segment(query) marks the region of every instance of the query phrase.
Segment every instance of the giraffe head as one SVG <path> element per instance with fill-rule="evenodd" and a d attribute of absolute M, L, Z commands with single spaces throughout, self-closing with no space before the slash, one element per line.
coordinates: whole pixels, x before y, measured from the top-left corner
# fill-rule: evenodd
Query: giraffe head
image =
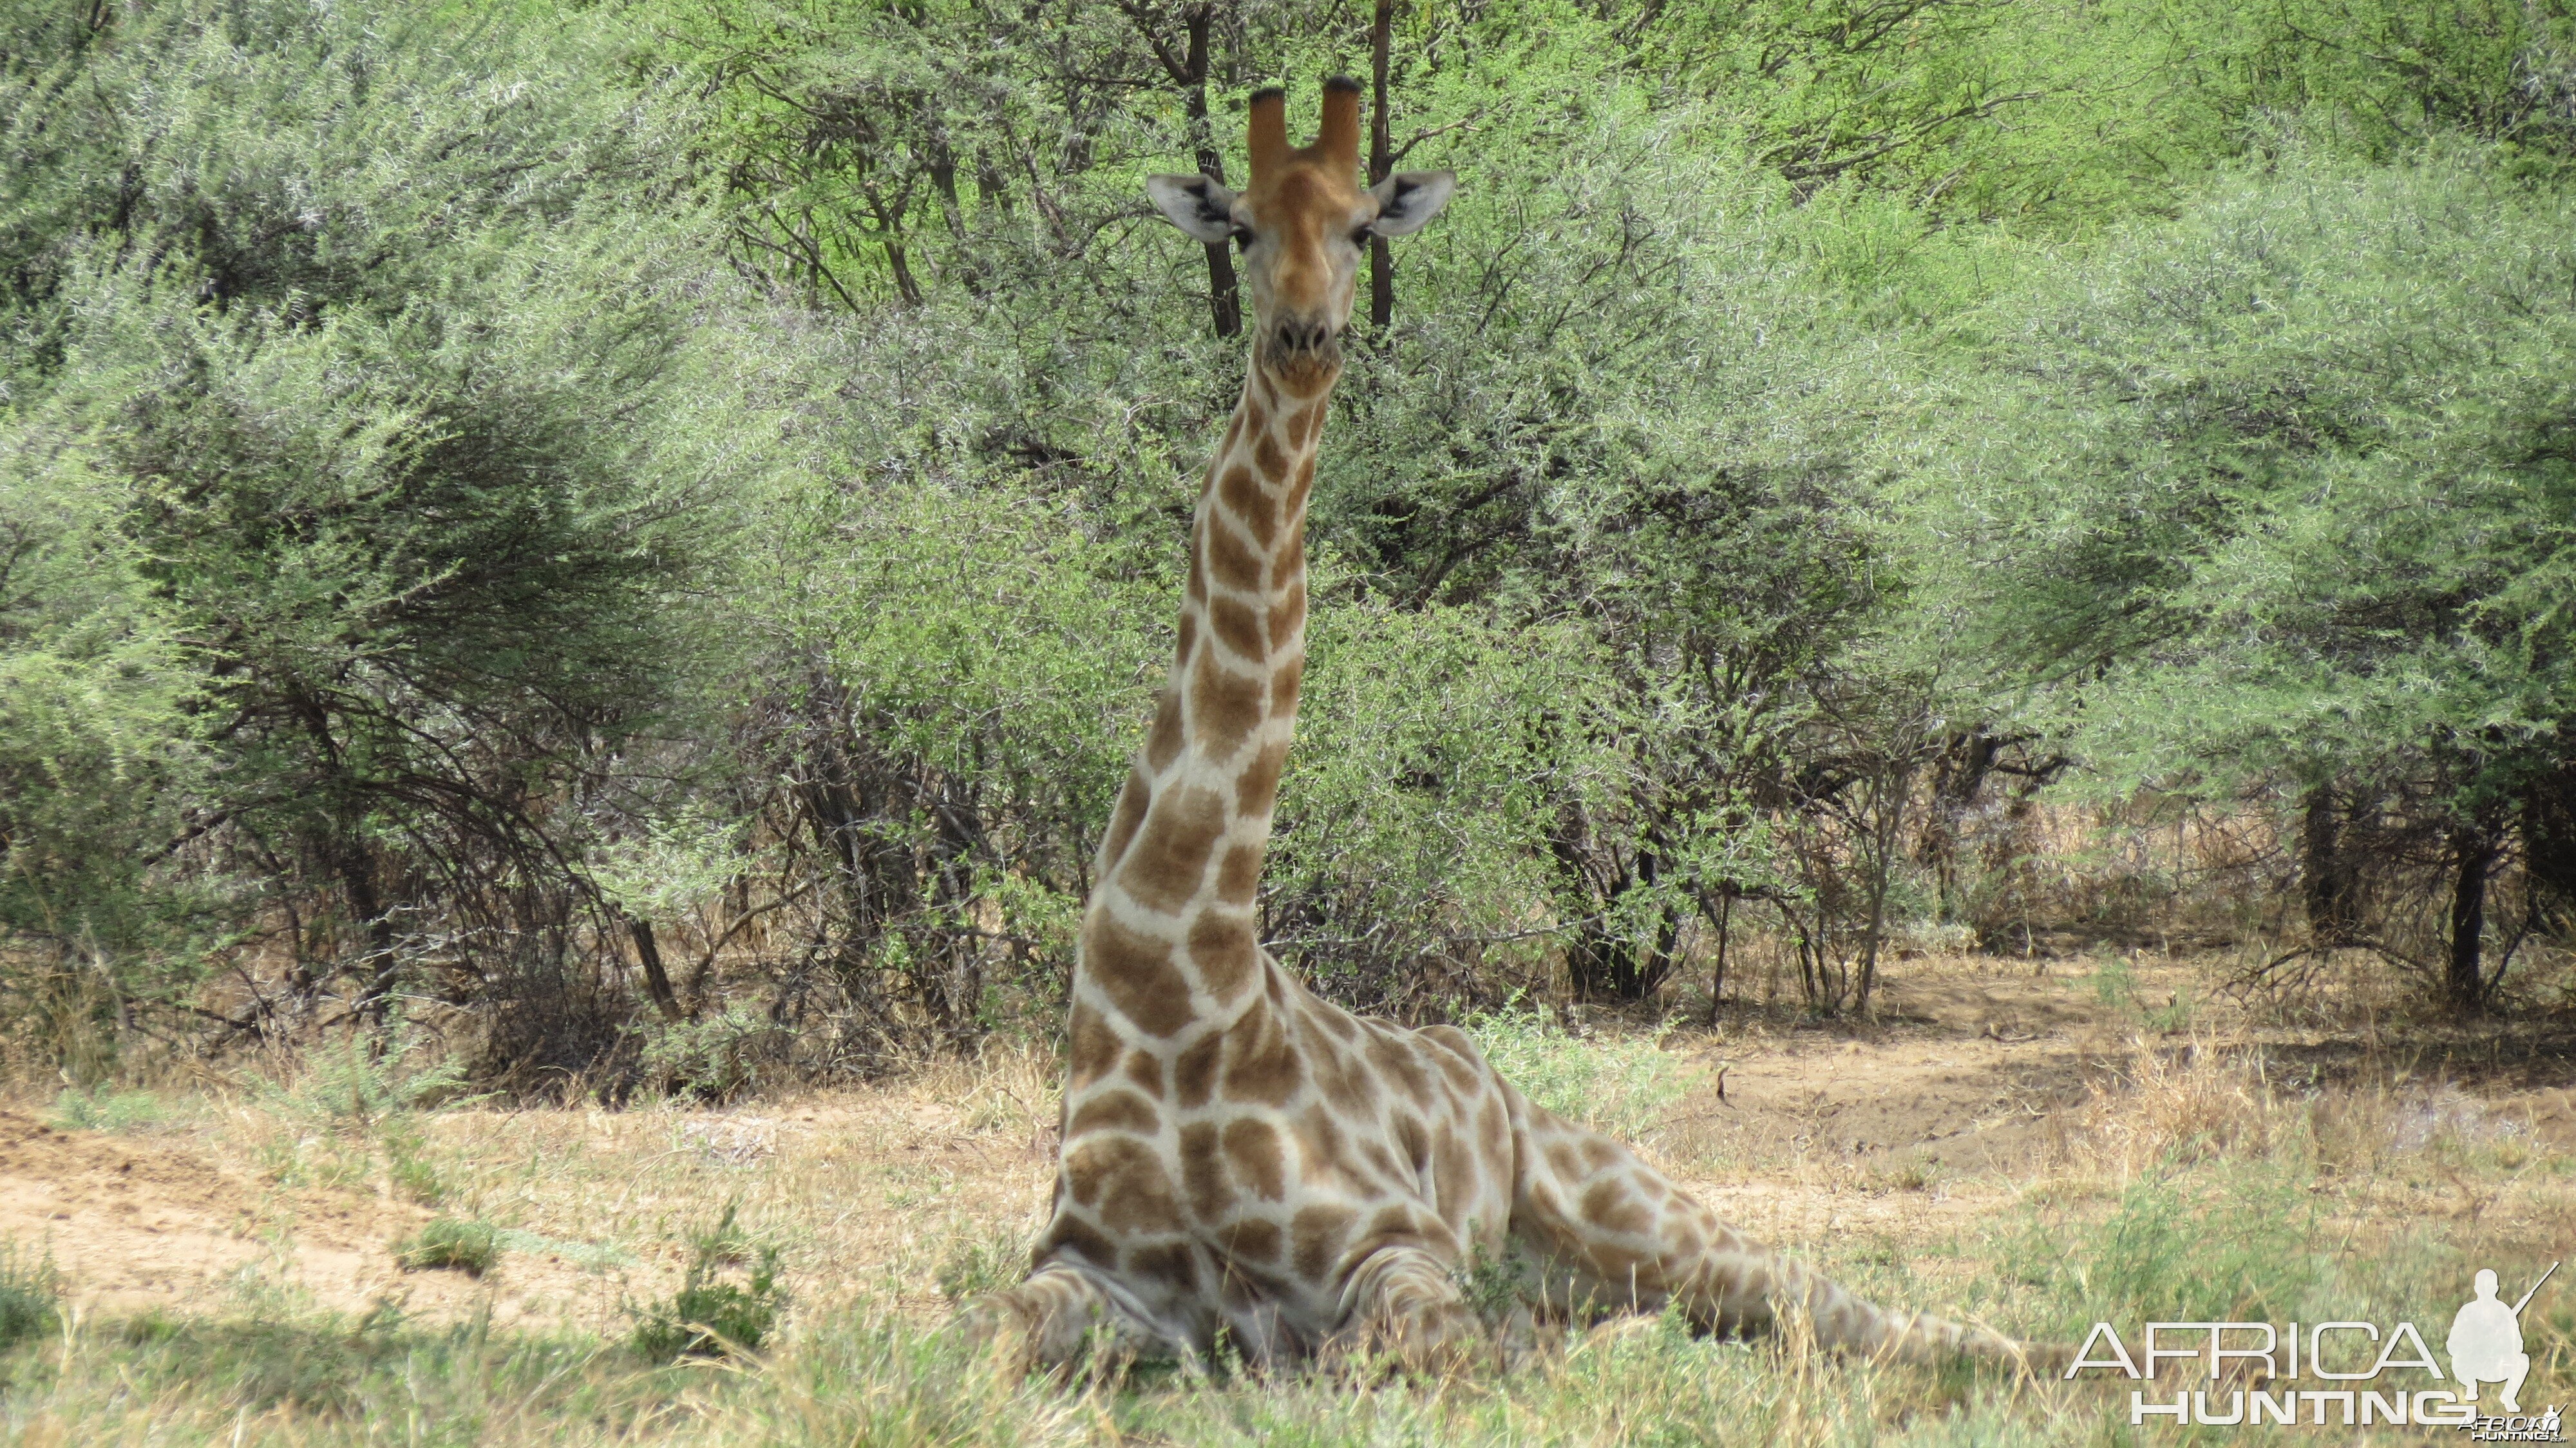
<path fill-rule="evenodd" d="M 1254 362 L 1295 394 L 1312 394 L 1331 384 L 1341 367 L 1340 336 L 1350 318 L 1360 258 L 1372 237 L 1404 236 L 1426 224 L 1450 200 L 1455 180 L 1449 172 L 1399 172 L 1369 189 L 1358 186 L 1360 85 L 1344 76 L 1326 81 L 1320 127 L 1312 145 L 1292 149 L 1287 138 L 1284 91 L 1273 87 L 1253 94 L 1249 106 L 1249 183 L 1240 193 L 1209 177 L 1158 175 L 1147 178 L 1147 191 L 1159 210 L 1180 229 L 1206 244 L 1238 243 L 1256 318 Z"/>

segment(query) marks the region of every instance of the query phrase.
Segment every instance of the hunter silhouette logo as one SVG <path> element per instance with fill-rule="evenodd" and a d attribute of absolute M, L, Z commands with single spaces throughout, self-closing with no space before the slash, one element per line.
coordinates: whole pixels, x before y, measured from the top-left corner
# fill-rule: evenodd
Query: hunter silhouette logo
<path fill-rule="evenodd" d="M 2558 1268 L 2556 1263 L 2510 1308 L 2497 1299 L 2498 1277 L 2494 1270 L 2481 1269 L 2474 1278 L 2475 1297 L 2456 1314 L 2446 1345 L 2465 1401 L 2477 1401 L 2481 1383 L 2501 1383 L 2500 1401 L 2507 1413 L 2520 1413 L 2518 1394 L 2531 1368 L 2519 1327 L 2519 1313 Z"/>

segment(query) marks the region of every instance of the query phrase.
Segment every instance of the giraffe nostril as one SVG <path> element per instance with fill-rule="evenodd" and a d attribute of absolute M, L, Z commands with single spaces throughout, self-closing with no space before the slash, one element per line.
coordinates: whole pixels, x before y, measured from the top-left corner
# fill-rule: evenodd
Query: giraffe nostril
<path fill-rule="evenodd" d="M 1330 324 L 1324 321 L 1281 320 L 1272 326 L 1273 350 L 1283 358 L 1294 356 L 1322 357 L 1333 352 L 1335 333 Z"/>

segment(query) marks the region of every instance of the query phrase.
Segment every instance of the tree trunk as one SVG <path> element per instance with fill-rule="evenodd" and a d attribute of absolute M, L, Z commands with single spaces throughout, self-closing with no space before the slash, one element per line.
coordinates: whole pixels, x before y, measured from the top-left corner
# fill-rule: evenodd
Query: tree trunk
<path fill-rule="evenodd" d="M 1222 155 L 1215 144 L 1209 118 L 1207 86 L 1212 5 L 1193 6 L 1184 16 L 1188 39 L 1184 61 L 1185 111 L 1198 166 L 1203 174 L 1223 184 L 1224 178 Z M 1218 338 L 1233 338 L 1243 331 L 1238 283 L 1228 242 L 1205 244 L 1204 249 L 1210 288 L 1212 325 Z"/>
<path fill-rule="evenodd" d="M 2485 899 L 2489 873 L 2499 850 L 2494 833 L 2474 824 L 2454 830 L 2452 841 L 2457 870 L 2451 912 L 2451 936 L 2444 994 L 2446 1002 L 2456 1011 L 2475 1010 L 2484 1003 L 2485 985 L 2481 962 Z"/>
<path fill-rule="evenodd" d="M 1719 1011 L 1726 974 L 1732 906 L 1736 892 L 1732 887 L 1720 887 L 1719 907 L 1714 920 L 1717 932 L 1717 942 L 1713 971 L 1709 1025 L 1714 1028 L 1719 1022 Z"/>
<path fill-rule="evenodd" d="M 1367 177 L 1371 186 L 1386 179 L 1392 169 L 1389 105 L 1389 73 L 1393 0 L 1376 0 L 1372 29 L 1373 104 Z M 1391 245 L 1385 237 L 1371 237 L 1370 321 L 1373 331 L 1381 332 L 1391 323 L 1393 300 L 1393 269 Z"/>
<path fill-rule="evenodd" d="M 2004 741 L 1980 728 L 1952 735 L 1934 765 L 1930 813 L 1917 843 L 1916 862 L 1934 868 L 1938 902 L 1945 915 L 1958 903 L 1957 854 L 1961 830 L 1997 760 Z"/>
<path fill-rule="evenodd" d="M 343 893 L 367 937 L 367 954 L 360 965 L 364 991 L 354 1011 L 380 1026 L 385 1022 L 401 962 L 391 923 L 380 898 L 372 855 L 352 827 L 347 827 L 334 842 L 334 870 L 340 875 Z"/>
<path fill-rule="evenodd" d="M 666 1020 L 675 1023 L 684 1018 L 672 987 L 659 951 L 657 938 L 650 921 L 628 915 L 626 922 L 629 933 L 636 946 L 650 998 Z"/>
<path fill-rule="evenodd" d="M 2301 843 L 2302 894 L 2312 935 L 2317 945 L 2338 946 L 2351 943 L 2358 933 L 2356 864 L 2343 844 L 2343 822 L 2332 787 L 2319 784 L 2304 798 Z"/>
<path fill-rule="evenodd" d="M 2525 796 L 2521 826 L 2527 885 L 2535 919 L 2542 927 L 2576 935 L 2576 763 L 2570 763 L 2535 782 Z"/>

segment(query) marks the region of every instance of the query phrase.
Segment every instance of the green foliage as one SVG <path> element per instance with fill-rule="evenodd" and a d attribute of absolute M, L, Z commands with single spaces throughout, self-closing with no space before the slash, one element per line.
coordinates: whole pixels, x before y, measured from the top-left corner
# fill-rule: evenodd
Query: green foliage
<path fill-rule="evenodd" d="M 2024 1263 L 2022 1279 L 2056 1303 L 2056 1331 L 2073 1341 L 2091 1322 L 2206 1321 L 2434 1320 L 2449 1302 L 2426 1300 L 2454 1267 L 2453 1255 L 2425 1236 L 2405 1235 L 2361 1251 L 2324 1216 L 2314 1192 L 2315 1164 L 2303 1141 L 2268 1162 L 2220 1157 L 2197 1167 L 2171 1160 L 2125 1187 L 2108 1221 L 2077 1224 L 2044 1214 L 2027 1224 L 2013 1259 Z"/>
<path fill-rule="evenodd" d="M 2310 0 L 2256 7 L 2216 3 L 2038 3 L 1995 6 L 1932 0 L 1869 6 L 1781 0 L 1751 6 L 1676 10 L 1668 24 L 1631 26 L 1642 55 L 1694 90 L 1731 98 L 1756 158 L 1815 194 L 1889 192 L 1927 215 L 2027 219 L 2061 230 L 2171 205 L 2217 163 L 2237 155 L 2266 115 L 2313 110 L 2331 117 L 2341 143 L 2379 158 L 2452 129 L 2511 144 L 2535 166 L 2555 171 L 2576 155 L 2576 109 L 2567 102 L 2576 18 L 2563 4 L 2478 3 L 2452 6 Z M 1928 232 L 1915 245 L 1940 247 Z"/>
<path fill-rule="evenodd" d="M 519 1088 L 739 1090 L 769 1068 L 876 1070 L 909 1049 L 1055 1020 L 1092 855 L 1166 657 L 1189 499 L 1243 362 L 1224 298 L 1233 265 L 1144 218 L 1144 174 L 1232 163 L 1246 90 L 1360 65 L 1366 8 L 817 6 L 731 0 L 366 13 L 275 0 L 158 0 L 0 20 L 0 1047 L 88 1084 L 142 1019 L 171 1020 L 218 965 L 251 987 L 213 1032 L 258 1037 L 433 993 L 467 1010 L 472 1068 Z M 1388 100 L 1401 165 L 1456 169 L 1459 204 L 1400 250 L 1391 322 L 1359 326 L 1313 496 L 1313 672 L 1262 907 L 1272 948 L 1345 1002 L 1431 1017 L 1555 974 L 1582 995 L 1652 998 L 1724 921 L 1790 936 L 1811 1006 L 1862 1004 L 1891 919 L 1978 910 L 1951 861 L 1991 768 L 2240 797 L 2330 785 L 2509 860 L 2548 858 L 2548 828 L 2509 820 L 2566 776 L 2564 332 L 2576 51 L 2565 3 L 1777 4 L 1511 4 L 1397 7 Z"/>
<path fill-rule="evenodd" d="M 951 1242 L 934 1278 L 942 1298 L 960 1306 L 981 1295 L 1015 1285 L 1029 1270 L 1028 1244 L 1019 1233 L 961 1234 Z"/>
<path fill-rule="evenodd" d="M 407 920 L 452 901 L 507 938 L 543 922 L 545 907 L 511 888 L 583 829 L 559 796 L 617 744 L 667 713 L 696 654 L 672 602 L 690 592 L 723 533 L 709 507 L 723 490 L 722 380 L 687 333 L 691 210 L 658 168 L 666 109 L 628 104 L 590 81 L 614 68 L 614 37 L 590 21 L 453 33 L 428 13 L 391 25 L 297 6 L 174 3 L 120 11 L 108 39 L 56 26 L 32 49 L 12 49 L 0 123 L 15 147 L 0 208 L 32 244 L 0 289 L 9 507 L 43 508 L 44 523 L 4 522 L 31 564 L 4 638 L 12 677 L 6 794 L 35 850 L 10 849 L 8 881 L 57 934 L 76 923 L 45 901 L 179 891 L 186 874 L 147 868 L 219 823 L 227 863 L 287 894 L 321 883 L 340 897 L 293 944 L 357 975 L 355 993 L 381 1010 Z"/>
<path fill-rule="evenodd" d="M 286 1082 L 262 1081 L 255 1088 L 264 1105 L 296 1132 L 271 1144 L 267 1167 L 281 1181 L 357 1185 L 381 1171 L 389 1185 L 413 1201 L 433 1205 L 446 1194 L 441 1171 L 429 1148 L 422 1118 L 428 1111 L 463 1100 L 464 1064 L 396 1016 L 390 1040 L 357 1032 L 306 1051 L 299 1072 Z"/>
<path fill-rule="evenodd" d="M 487 1223 L 439 1216 L 424 1225 L 419 1232 L 395 1244 L 394 1253 L 398 1265 L 405 1271 L 459 1269 L 470 1276 L 480 1277 L 498 1262 L 502 1249 L 499 1233 Z"/>
<path fill-rule="evenodd" d="M 146 1130 L 167 1120 L 169 1107 L 156 1092 L 141 1089 L 121 1090 L 102 1085 L 86 1089 L 70 1088 L 59 1094 L 47 1121 L 57 1129 L 121 1133 Z"/>
<path fill-rule="evenodd" d="M 1633 1137 L 1662 1119 L 1688 1087 L 1688 1076 L 1656 1040 L 1583 1038 L 1570 1033 L 1541 1008 L 1515 1002 L 1465 1018 L 1459 1025 L 1474 1039 L 1490 1065 L 1530 1101 L 1565 1118 L 1617 1136 Z"/>
<path fill-rule="evenodd" d="M 2569 756 L 2562 723 L 2576 706 L 2568 598 L 2576 595 L 2576 467 L 2566 444 L 2576 362 L 2576 217 L 2564 192 L 2528 186 L 2498 149 L 2440 144 L 2387 166 L 2364 168 L 2290 140 L 2263 173 L 2231 178 L 2173 224 L 2129 232 L 2087 267 L 1980 322 L 1981 358 L 1938 395 L 1948 416 L 1918 463 L 1917 525 L 1948 544 L 1936 596 L 1963 624 L 2016 713 L 2060 736 L 2095 766 L 2094 786 L 2230 792 L 2331 786 L 2438 838 L 2464 859 L 2488 847 Z"/>
<path fill-rule="evenodd" d="M 54 1328 L 58 1320 L 61 1285 L 50 1256 L 34 1256 L 17 1243 L 0 1244 L 0 1352 Z"/>
<path fill-rule="evenodd" d="M 257 1089 L 267 1105 L 282 1116 L 327 1130 L 364 1133 L 456 1099 L 464 1079 L 461 1063 L 438 1048 L 425 1032 L 398 1025 L 392 1041 L 382 1042 L 358 1034 L 311 1049 L 290 1084 L 261 1083 Z"/>
<path fill-rule="evenodd" d="M 783 1056 L 782 1032 L 759 1008 L 747 1002 L 733 1002 L 714 1014 L 696 1019 L 648 1023 L 638 1028 L 642 1035 L 637 1064 L 645 1079 L 667 1092 L 710 1100 L 725 1100 L 755 1083 L 762 1066 Z"/>
<path fill-rule="evenodd" d="M 737 1222 L 737 1208 L 729 1204 L 717 1223 L 688 1241 L 689 1258 L 680 1289 L 670 1300 L 641 1312 L 630 1340 L 635 1352 L 651 1362 L 757 1351 L 772 1334 L 787 1302 L 779 1280 L 779 1250 L 773 1245 L 755 1245 Z"/>
<path fill-rule="evenodd" d="M 1531 1303 L 1540 1286 L 1539 1277 L 1534 1265 L 1514 1242 L 1508 1241 L 1499 1253 L 1489 1253 L 1481 1242 L 1473 1245 L 1464 1264 L 1453 1275 L 1467 1306 L 1491 1328 L 1503 1325 L 1515 1311 Z"/>
<path fill-rule="evenodd" d="M 376 1415 L 395 1410 L 430 1443 L 488 1442 L 500 1427 L 533 1410 L 612 1415 L 632 1411 L 630 1400 L 610 1392 L 583 1367 L 601 1356 L 594 1341 L 497 1332 L 481 1317 L 442 1327 L 412 1326 L 390 1304 L 357 1316 L 206 1318 L 147 1315 L 109 1326 L 99 1333 L 98 1348 L 115 1356 L 128 1382 L 149 1385 L 155 1396 L 200 1394 L 221 1404 L 226 1419 L 288 1407 L 309 1421 L 338 1427 L 384 1421 Z"/>

